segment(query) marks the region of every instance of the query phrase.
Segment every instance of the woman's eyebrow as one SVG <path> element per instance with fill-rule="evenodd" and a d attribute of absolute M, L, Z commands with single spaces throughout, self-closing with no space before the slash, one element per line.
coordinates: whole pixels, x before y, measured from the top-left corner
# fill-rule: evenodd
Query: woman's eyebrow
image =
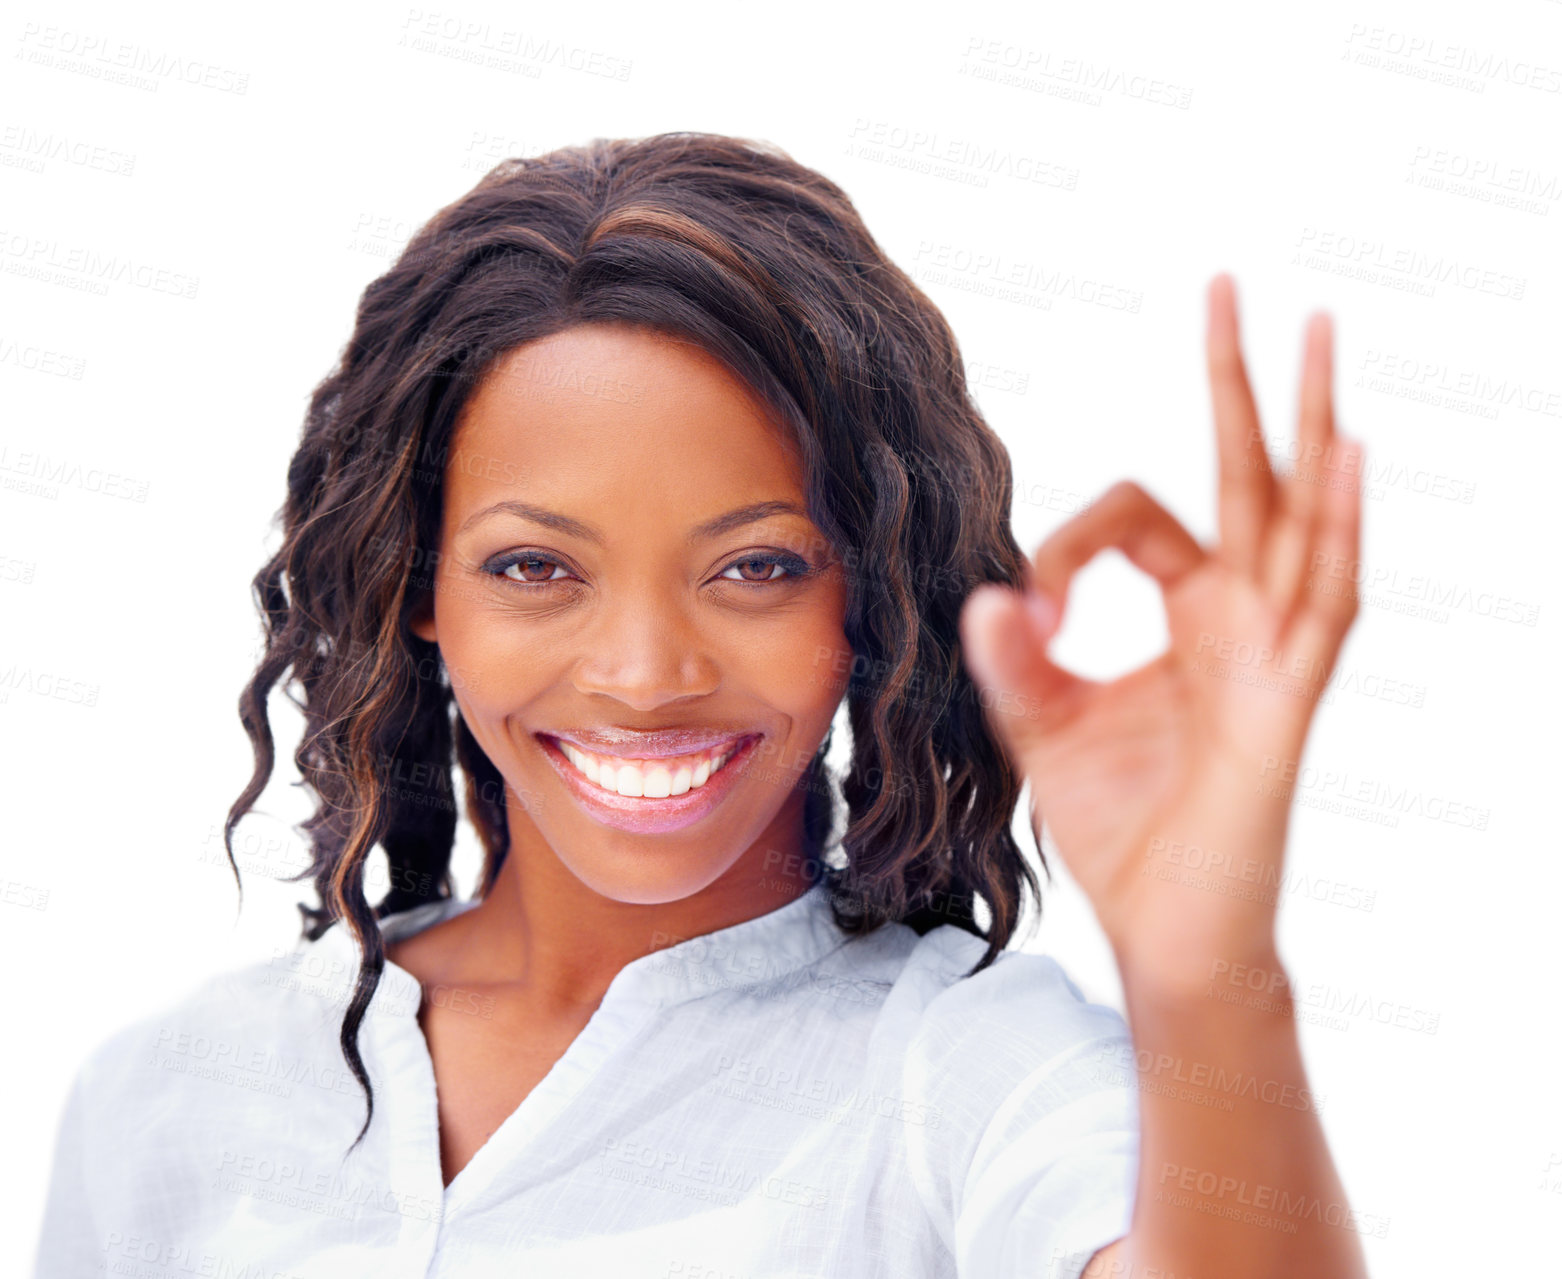
<path fill-rule="evenodd" d="M 498 502 L 475 513 L 462 523 L 457 533 L 463 532 L 485 519 L 496 514 L 509 514 L 535 522 L 598 545 L 603 541 L 602 535 L 593 527 L 565 515 L 521 501 L 512 499 Z"/>
<path fill-rule="evenodd" d="M 806 510 L 794 503 L 780 500 L 771 500 L 736 509 L 702 524 L 691 532 L 688 540 L 692 543 L 722 535 L 739 527 L 779 514 L 793 514 L 807 518 Z"/>
<path fill-rule="evenodd" d="M 484 519 L 496 514 L 508 514 L 527 519 L 600 546 L 604 540 L 603 535 L 592 526 L 565 515 L 525 502 L 511 499 L 496 503 L 477 512 L 464 521 L 457 532 L 463 532 Z M 782 500 L 770 500 L 741 507 L 710 520 L 692 530 L 688 538 L 691 543 L 716 537 L 748 524 L 779 514 L 793 514 L 807 518 L 807 512 L 796 503 Z"/>

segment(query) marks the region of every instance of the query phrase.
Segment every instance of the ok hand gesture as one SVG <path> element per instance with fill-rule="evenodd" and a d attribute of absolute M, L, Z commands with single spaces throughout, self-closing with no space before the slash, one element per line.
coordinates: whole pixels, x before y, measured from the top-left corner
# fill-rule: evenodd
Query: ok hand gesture
<path fill-rule="evenodd" d="M 1206 549 L 1142 487 L 1124 480 L 1042 542 L 1031 563 L 1031 586 L 1024 596 L 1003 586 L 983 584 L 967 600 L 959 623 L 964 656 L 975 679 L 998 693 L 987 712 L 1070 871 L 1086 892 L 1119 957 L 1197 982 L 1211 958 L 1270 954 L 1290 799 L 1287 772 L 1298 764 L 1314 710 L 1358 609 L 1361 446 L 1337 436 L 1332 403 L 1332 325 L 1325 312 L 1313 315 L 1307 331 L 1299 411 L 1299 461 L 1293 473 L 1278 481 L 1272 472 L 1239 345 L 1233 280 L 1219 274 L 1208 289 L 1207 357 L 1219 456 L 1219 545 Z M 1160 584 L 1170 635 L 1169 647 L 1152 661 L 1108 683 L 1083 679 L 1054 664 L 1046 649 L 1060 623 L 1072 576 L 1110 546 Z M 1180 874 L 1156 873 L 1188 855 L 1177 847 L 1231 868 L 1256 891 L 1238 894 L 1191 889 Z"/>

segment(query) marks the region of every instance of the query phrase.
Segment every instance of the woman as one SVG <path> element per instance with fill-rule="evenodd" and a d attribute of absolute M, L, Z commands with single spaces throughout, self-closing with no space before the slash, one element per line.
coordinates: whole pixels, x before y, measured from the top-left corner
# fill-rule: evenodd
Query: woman
<path fill-rule="evenodd" d="M 1239 352 L 1231 280 L 1210 286 L 1208 346 L 1220 457 L 1220 546 L 1208 552 L 1140 487 L 1119 483 L 1025 559 L 1009 532 L 1009 459 L 968 398 L 955 338 L 935 308 L 881 252 L 840 188 L 775 149 L 717 135 L 678 132 L 507 161 L 430 221 L 365 295 L 341 365 L 317 388 L 289 475 L 282 548 L 255 579 L 268 645 L 240 706 L 257 765 L 226 826 L 229 840 L 275 764 L 266 697 L 287 675 L 308 725 L 295 761 L 319 802 L 307 831 L 319 898 L 297 951 L 231 974 L 106 1041 L 75 1079 L 57 1149 L 38 1273 L 450 1274 L 791 1275 L 1363 1274 L 1361 1249 L 1310 1099 L 1275 942 L 1275 893 L 1216 893 L 1181 872 L 1192 848 L 1253 869 L 1243 882 L 1276 882 L 1290 805 L 1283 781 L 1354 614 L 1359 452 L 1335 437 L 1327 319 L 1309 328 L 1300 433 L 1319 470 L 1273 478 Z M 1172 644 L 1157 660 L 1109 684 L 1079 680 L 1047 659 L 1073 573 L 1112 546 L 1162 584 Z M 1038 880 L 1010 832 L 1022 783 L 1095 909 L 1122 973 L 1129 1020 L 1083 999 L 1054 960 L 1006 949 Z M 476 899 L 453 897 L 454 761 L 486 856 Z M 851 764 L 838 779 L 824 763 L 842 700 L 851 732 Z M 1264 679 L 1216 665 L 1259 650 Z"/>

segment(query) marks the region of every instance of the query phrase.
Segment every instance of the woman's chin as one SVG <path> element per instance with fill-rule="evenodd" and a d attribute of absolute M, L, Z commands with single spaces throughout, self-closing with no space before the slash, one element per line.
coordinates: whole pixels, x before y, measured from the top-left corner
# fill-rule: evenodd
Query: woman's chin
<path fill-rule="evenodd" d="M 564 861 L 567 868 L 588 888 L 602 897 L 628 905 L 663 905 L 692 897 L 713 883 L 728 867 L 728 863 L 711 863 L 707 855 L 697 864 L 674 858 L 663 859 L 650 857 L 643 848 L 604 848 L 586 864 L 576 859 Z"/>

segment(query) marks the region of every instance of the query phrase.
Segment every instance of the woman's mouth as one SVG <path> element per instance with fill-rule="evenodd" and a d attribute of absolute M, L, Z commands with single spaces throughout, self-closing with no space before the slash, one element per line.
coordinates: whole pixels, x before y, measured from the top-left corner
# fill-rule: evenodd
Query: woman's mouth
<path fill-rule="evenodd" d="M 704 818 L 727 794 L 753 754 L 753 748 L 764 736 L 760 733 L 743 734 L 717 746 L 679 756 L 635 759 L 592 752 L 551 735 L 538 733 L 544 751 L 571 791 L 590 815 L 604 824 L 640 833 L 652 833 L 677 829 Z"/>
<path fill-rule="evenodd" d="M 594 754 L 561 739 L 557 746 L 575 768 L 604 791 L 627 797 L 666 798 L 700 788 L 729 761 L 741 743 L 740 739 L 721 748 L 672 759 L 634 760 Z"/>

